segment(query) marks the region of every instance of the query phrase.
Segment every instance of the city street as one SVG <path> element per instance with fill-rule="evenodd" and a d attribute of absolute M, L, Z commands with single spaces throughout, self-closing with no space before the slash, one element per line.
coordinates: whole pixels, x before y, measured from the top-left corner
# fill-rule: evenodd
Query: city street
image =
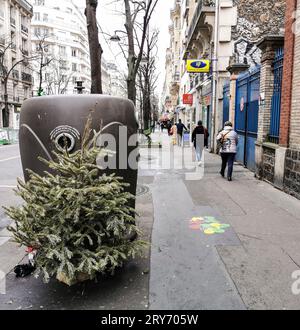
<path fill-rule="evenodd" d="M 298 200 L 276 189 L 267 183 L 254 178 L 253 173 L 239 165 L 235 166 L 233 182 L 228 182 L 219 175 L 221 157 L 205 152 L 205 176 L 199 180 L 190 180 L 186 174 L 192 170 L 173 168 L 169 169 L 161 168 L 159 161 L 159 154 L 169 154 L 169 136 L 154 134 L 154 140 L 163 142 L 163 150 L 156 149 L 150 155 L 148 149 L 140 149 L 141 156 L 137 196 L 137 209 L 140 215 L 139 224 L 144 233 L 144 238 L 151 241 L 151 249 L 143 256 L 128 263 L 112 277 L 99 278 L 97 283 L 85 283 L 69 288 L 55 280 L 46 285 L 42 281 L 31 276 L 18 280 L 12 271 L 15 265 L 26 261 L 24 247 L 19 247 L 11 241 L 5 227 L 9 222 L 2 210 L 0 214 L 0 260 L 1 268 L 7 275 L 7 291 L 5 295 L 0 295 L 0 309 L 151 309 L 179 309 L 184 310 L 229 309 L 299 309 L 300 297 L 292 293 L 293 278 L 292 273 L 300 269 L 300 252 L 298 247 L 300 239 L 300 204 Z M 0 147 L 0 197 L 1 205 L 14 205 L 20 202 L 10 190 L 16 185 L 16 177 L 22 175 L 17 145 Z M 174 158 L 176 163 L 180 155 L 180 147 L 174 146 Z M 209 227 L 202 227 L 204 220 L 213 224 Z M 150 168 L 144 168 L 148 164 Z"/>

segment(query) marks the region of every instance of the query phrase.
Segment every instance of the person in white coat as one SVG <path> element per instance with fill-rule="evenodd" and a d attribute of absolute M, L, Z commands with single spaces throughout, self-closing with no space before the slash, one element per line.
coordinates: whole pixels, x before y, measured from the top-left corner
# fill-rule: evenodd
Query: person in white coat
<path fill-rule="evenodd" d="M 225 123 L 225 125 L 224 130 L 219 133 L 217 137 L 217 140 L 220 144 L 221 150 L 220 150 L 222 161 L 222 166 L 220 174 L 224 177 L 225 177 L 225 171 L 228 164 L 228 170 L 227 175 L 228 181 L 232 181 L 232 179 L 233 167 L 237 151 L 238 139 L 238 134 L 234 131 L 232 123 L 229 121 Z"/>

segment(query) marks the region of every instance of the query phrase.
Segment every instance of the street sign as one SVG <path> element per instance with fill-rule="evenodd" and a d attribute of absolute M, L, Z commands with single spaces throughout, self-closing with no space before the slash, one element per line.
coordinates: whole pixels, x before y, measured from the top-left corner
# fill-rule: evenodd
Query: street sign
<path fill-rule="evenodd" d="M 193 105 L 193 94 L 183 94 L 183 104 L 189 105 Z"/>
<path fill-rule="evenodd" d="M 210 61 L 208 60 L 203 60 L 199 59 L 201 60 L 187 60 L 186 67 L 187 72 L 192 73 L 208 73 L 210 70 Z"/>

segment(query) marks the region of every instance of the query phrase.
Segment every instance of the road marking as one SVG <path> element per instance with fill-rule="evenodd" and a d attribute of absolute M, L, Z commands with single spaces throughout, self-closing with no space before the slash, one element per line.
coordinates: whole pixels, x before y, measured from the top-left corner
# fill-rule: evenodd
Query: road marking
<path fill-rule="evenodd" d="M 1 159 L 0 162 L 3 162 L 12 160 L 20 158 L 20 156 L 16 156 L 14 157 L 7 158 L 5 159 Z"/>
<path fill-rule="evenodd" d="M 17 186 L 13 185 L 0 185 L 0 188 L 17 188 Z"/>

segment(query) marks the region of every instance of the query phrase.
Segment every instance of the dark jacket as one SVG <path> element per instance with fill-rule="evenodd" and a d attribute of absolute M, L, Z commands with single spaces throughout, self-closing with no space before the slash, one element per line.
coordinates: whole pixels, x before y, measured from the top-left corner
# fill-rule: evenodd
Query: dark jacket
<path fill-rule="evenodd" d="M 183 135 L 183 129 L 187 130 L 186 126 L 182 123 L 178 123 L 177 126 L 177 134 L 182 135 Z"/>
<path fill-rule="evenodd" d="M 204 135 L 204 146 L 207 147 L 208 145 L 208 140 L 209 134 L 207 129 L 203 126 L 197 126 L 194 130 L 192 134 L 192 141 L 194 145 L 195 149 L 196 148 L 197 142 L 197 135 Z"/>

